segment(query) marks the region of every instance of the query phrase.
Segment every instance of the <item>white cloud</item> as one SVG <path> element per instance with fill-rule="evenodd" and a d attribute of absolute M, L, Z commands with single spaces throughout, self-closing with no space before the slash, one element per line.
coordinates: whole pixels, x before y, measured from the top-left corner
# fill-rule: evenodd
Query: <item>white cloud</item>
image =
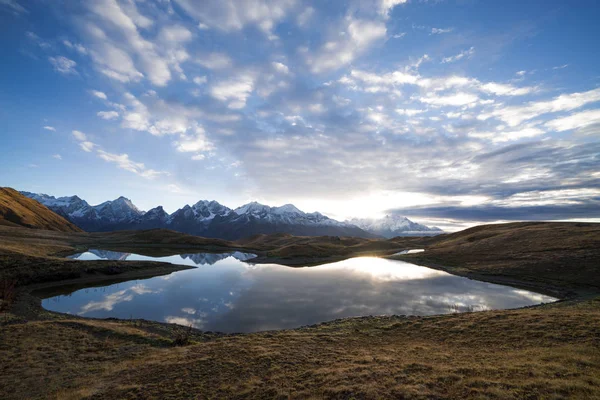
<path fill-rule="evenodd" d="M 207 81 L 207 77 L 205 76 L 197 76 L 193 78 L 193 82 L 198 85 L 202 85 L 206 83 Z"/>
<path fill-rule="evenodd" d="M 488 113 L 481 114 L 477 119 L 484 120 L 495 118 L 500 120 L 511 126 L 516 126 L 525 121 L 535 118 L 544 114 L 551 113 L 574 110 L 587 104 L 600 101 L 600 88 L 581 93 L 563 94 L 548 101 L 542 101 L 530 102 L 524 105 L 514 106 L 500 107 Z"/>
<path fill-rule="evenodd" d="M 454 94 L 448 95 L 439 96 L 432 93 L 427 95 L 424 97 L 418 97 L 418 100 L 423 103 L 430 104 L 438 106 L 464 106 L 476 103 L 480 98 L 472 93 L 459 92 Z"/>
<path fill-rule="evenodd" d="M 453 28 L 432 28 L 431 30 L 431 34 L 442 34 L 449 33 L 453 31 Z"/>
<path fill-rule="evenodd" d="M 596 124 L 600 124 L 600 109 L 595 109 L 593 110 L 588 110 L 565 117 L 552 120 L 546 123 L 545 126 L 556 131 L 560 132 L 587 127 L 588 126 Z"/>
<path fill-rule="evenodd" d="M 179 141 L 175 142 L 176 147 L 177 151 L 182 152 L 202 152 L 212 150 L 213 146 L 206 137 L 204 128 L 197 124 L 194 128 L 192 133 L 186 134 L 181 135 Z"/>
<path fill-rule="evenodd" d="M 400 32 L 402 33 L 394 34 L 391 38 L 398 39 L 402 38 L 406 36 L 406 32 Z"/>
<path fill-rule="evenodd" d="M 97 145 L 92 142 L 88 141 L 82 141 L 84 142 L 80 142 L 79 144 L 82 150 L 83 150 L 86 152 L 91 152 L 95 146 Z"/>
<path fill-rule="evenodd" d="M 106 120 L 110 120 L 115 119 L 119 117 L 119 113 L 115 111 L 101 111 L 96 114 L 101 118 Z"/>
<path fill-rule="evenodd" d="M 88 3 L 89 8 L 113 36 L 115 40 L 107 40 L 107 35 L 102 42 L 105 52 L 115 57 L 121 58 L 128 63 L 131 57 L 125 58 L 123 48 L 127 48 L 127 53 L 134 54 L 141 68 L 152 83 L 158 86 L 164 86 L 171 78 L 168 62 L 158 54 L 155 44 L 145 39 L 139 32 L 136 23 L 147 24 L 147 18 L 140 19 L 141 14 L 137 10 L 134 3 L 130 3 L 127 8 L 122 8 L 116 0 L 98 0 Z M 117 74 L 112 76 L 116 79 L 123 78 L 134 78 L 135 73 L 123 76 L 121 68 L 113 62 L 106 64 Z M 119 50 L 118 45 L 124 47 Z M 127 69 L 131 69 L 128 64 Z"/>
<path fill-rule="evenodd" d="M 55 133 L 56 129 L 54 127 L 50 126 L 45 126 L 42 128 L 49 131 L 54 131 Z"/>
<path fill-rule="evenodd" d="M 442 63 L 452 63 L 460 60 L 464 58 L 468 58 L 472 57 L 475 53 L 475 49 L 476 48 L 472 47 L 470 49 L 462 51 L 460 53 L 453 56 L 447 57 L 442 59 Z"/>
<path fill-rule="evenodd" d="M 379 0 L 378 10 L 380 14 L 386 17 L 387 18 L 388 17 L 390 12 L 394 7 L 398 5 L 407 3 L 408 0 Z"/>
<path fill-rule="evenodd" d="M 87 55 L 88 53 L 87 49 L 82 45 L 77 43 L 73 43 L 68 40 L 63 40 L 63 44 L 68 48 L 74 50 L 83 55 Z"/>
<path fill-rule="evenodd" d="M 491 82 L 489 83 L 483 84 L 480 86 L 483 91 L 486 92 L 492 93 L 496 95 L 509 96 L 520 96 L 530 94 L 536 91 L 538 89 L 534 87 L 516 87 L 512 85 Z"/>
<path fill-rule="evenodd" d="M 196 62 L 206 68 L 213 70 L 217 70 L 229 68 L 231 67 L 233 63 L 231 59 L 228 55 L 223 53 L 213 52 L 197 58 Z"/>
<path fill-rule="evenodd" d="M 545 131 L 538 128 L 532 127 L 531 127 L 513 131 L 481 132 L 474 132 L 469 134 L 469 136 L 477 138 L 488 139 L 496 143 L 512 141 L 539 136 L 545 134 Z"/>
<path fill-rule="evenodd" d="M 310 7 L 306 7 L 298 16 L 296 20 L 297 24 L 301 27 L 305 27 L 309 22 L 312 18 L 315 12 L 314 8 Z"/>
<path fill-rule="evenodd" d="M 352 62 L 356 57 L 366 51 L 375 42 L 385 37 L 387 31 L 385 25 L 382 21 L 364 20 L 347 17 L 345 20 L 344 35 L 336 38 L 325 43 L 317 52 L 305 52 L 305 59 L 310 68 L 313 73 L 321 73 L 337 69 Z"/>
<path fill-rule="evenodd" d="M 395 110 L 398 114 L 403 115 L 405 115 L 411 117 L 422 113 L 426 111 L 425 110 L 413 109 L 397 109 Z"/>
<path fill-rule="evenodd" d="M 87 140 L 87 136 L 82 132 L 77 130 L 73 130 L 72 133 L 75 138 L 80 141 L 84 141 Z"/>
<path fill-rule="evenodd" d="M 147 179 L 153 179 L 161 175 L 166 175 L 166 172 L 158 171 L 151 169 L 145 167 L 144 163 L 135 162 L 129 158 L 129 155 L 124 153 L 122 154 L 115 154 L 107 152 L 102 150 L 98 150 L 97 153 L 100 158 L 108 162 L 116 164 L 118 168 L 126 170 L 134 173 Z"/>
<path fill-rule="evenodd" d="M 253 25 L 264 32 L 270 37 L 277 23 L 283 20 L 286 16 L 296 5 L 297 0 L 248 0 L 244 1 L 228 0 L 174 0 L 184 11 L 204 25 L 217 29 L 225 31 L 238 31 L 244 28 L 248 25 Z"/>
<path fill-rule="evenodd" d="M 21 6 L 17 0 L 0 0 L 0 5 L 4 6 L 10 9 L 16 14 L 28 13 L 28 10 L 22 6 Z"/>
<path fill-rule="evenodd" d="M 62 74 L 68 75 L 69 74 L 78 74 L 75 68 L 77 64 L 76 62 L 67 58 L 63 56 L 58 56 L 56 57 L 50 57 L 48 58 L 54 69 L 56 71 Z"/>
<path fill-rule="evenodd" d="M 203 154 L 197 154 L 191 157 L 192 160 L 201 161 L 199 160 L 203 160 L 207 157 Z"/>
<path fill-rule="evenodd" d="M 76 140 L 80 141 L 79 146 L 86 152 L 91 152 L 97 145 L 94 143 L 88 140 L 87 135 L 82 132 L 77 130 L 73 130 L 72 133 Z"/>
<path fill-rule="evenodd" d="M 62 156 L 59 154 L 54 154 L 52 157 L 58 160 L 62 160 Z"/>
<path fill-rule="evenodd" d="M 91 90 L 90 93 L 94 96 L 101 99 L 106 100 L 107 100 L 107 95 L 103 92 L 95 90 Z"/>
<path fill-rule="evenodd" d="M 251 94 L 254 88 L 254 77 L 250 74 L 241 74 L 233 78 L 215 83 L 210 89 L 211 96 L 223 102 L 228 102 L 228 107 L 232 109 L 240 109 L 245 107 L 247 99 Z"/>
<path fill-rule="evenodd" d="M 274 69 L 278 72 L 284 74 L 289 74 L 289 70 L 288 66 L 280 62 L 272 62 L 271 64 Z"/>

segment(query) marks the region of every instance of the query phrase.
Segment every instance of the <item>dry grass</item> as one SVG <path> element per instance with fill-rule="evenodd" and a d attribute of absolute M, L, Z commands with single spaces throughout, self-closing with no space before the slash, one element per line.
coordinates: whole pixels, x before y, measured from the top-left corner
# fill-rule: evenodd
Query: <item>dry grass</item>
<path fill-rule="evenodd" d="M 152 326 L 133 326 L 133 322 L 93 321 L 69 320 L 19 323 L 1 327 L 0 362 L 3 379 L 0 388 L 5 398 L 83 398 L 92 394 L 94 398 L 345 398 L 437 398 L 441 399 L 470 398 L 520 399 L 525 398 L 598 398 L 600 385 L 600 301 L 596 300 L 509 311 L 495 311 L 420 318 L 378 317 L 342 320 L 313 327 L 290 331 L 218 337 L 199 341 L 185 347 L 165 346 L 173 332 L 152 332 Z"/>
<path fill-rule="evenodd" d="M 56 214 L 38 202 L 23 195 L 11 188 L 6 188 L 0 187 L 0 225 L 15 226 L 21 226 L 38 229 L 44 229 L 68 232 L 82 232 L 82 230 L 62 217 Z"/>
<path fill-rule="evenodd" d="M 519 310 L 491 311 L 428 317 L 371 317 L 348 319 L 295 330 L 241 335 L 207 334 L 181 327 L 145 321 L 92 320 L 40 311 L 31 298 L 23 294 L 0 324 L 0 399 L 52 398 L 71 399 L 89 398 L 112 399 L 144 398 L 167 399 L 192 398 L 300 398 L 373 399 L 384 398 L 431 399 L 471 398 L 476 399 L 600 399 L 600 303 L 598 282 L 600 263 L 600 226 L 591 224 L 511 224 L 477 228 L 420 242 L 413 238 L 379 241 L 345 238 L 301 238 L 285 236 L 257 237 L 230 245 L 260 248 L 264 254 L 301 259 L 303 246 L 310 255 L 340 255 L 390 251 L 387 246 L 427 247 L 427 252 L 404 257 L 424 263 L 440 264 L 451 271 L 465 275 L 547 289 L 570 291 L 578 296 L 575 300 Z M 72 273 L 79 278 L 84 268 L 99 279 L 115 270 L 101 270 L 111 263 L 70 263 L 51 255 L 71 246 L 82 247 L 104 243 L 116 243 L 120 236 L 153 250 L 189 248 L 188 239 L 178 245 L 177 234 L 168 234 L 168 243 L 153 246 L 149 239 L 160 233 L 88 234 L 68 234 L 0 227 L 0 275 L 20 274 L 30 281 Z M 186 332 L 188 346 L 174 348 L 172 340 L 181 332 Z M 142 273 L 150 264 L 127 264 L 123 276 L 137 268 Z M 211 241 L 195 247 L 199 252 L 203 246 L 217 246 Z"/>

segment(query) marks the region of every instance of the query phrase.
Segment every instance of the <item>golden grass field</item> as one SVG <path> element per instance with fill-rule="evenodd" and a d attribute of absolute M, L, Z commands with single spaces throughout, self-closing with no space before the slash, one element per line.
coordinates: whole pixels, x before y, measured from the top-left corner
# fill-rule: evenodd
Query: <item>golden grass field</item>
<path fill-rule="evenodd" d="M 15 297 L 0 315 L 0 397 L 4 399 L 54 398 L 61 399 L 102 398 L 106 399 L 135 398 L 173 399 L 184 398 L 235 398 L 368 399 L 391 398 L 430 399 L 481 398 L 506 399 L 600 399 L 600 224 L 523 223 L 485 226 L 434 238 L 399 238 L 391 241 L 347 238 L 303 238 L 286 235 L 260 236 L 237 243 L 198 238 L 167 231 L 125 232 L 106 234 L 68 233 L 0 226 L 0 280 L 19 282 Z M 384 256 L 405 248 L 427 248 L 425 253 L 401 256 L 405 260 L 484 280 L 529 288 L 566 299 L 557 303 L 515 310 L 492 311 L 425 317 L 381 316 L 345 319 L 294 330 L 236 335 L 205 333 L 173 325 L 140 320 L 99 320 L 82 318 L 45 311 L 28 291 L 37 286 L 65 282 L 99 284 L 108 280 L 168 273 L 177 267 L 153 263 L 67 261 L 61 255 L 92 247 L 119 249 L 129 247 L 150 253 L 178 253 L 182 250 L 215 251 L 235 248 L 258 253 L 265 260 L 279 260 L 294 265 L 368 254 Z"/>

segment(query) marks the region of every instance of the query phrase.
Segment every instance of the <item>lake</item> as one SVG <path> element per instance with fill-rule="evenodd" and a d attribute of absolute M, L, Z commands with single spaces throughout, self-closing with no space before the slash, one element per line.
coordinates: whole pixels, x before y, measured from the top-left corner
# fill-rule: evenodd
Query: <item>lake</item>
<path fill-rule="evenodd" d="M 239 252 L 219 254 L 202 253 L 155 257 L 99 250 L 91 250 L 71 257 L 83 260 L 101 259 L 122 260 L 148 260 L 195 266 L 196 268 L 175 272 L 168 275 L 76 290 L 65 288 L 62 294 L 54 288 L 52 297 L 42 299 L 42 306 L 48 310 L 95 318 L 144 319 L 190 326 L 207 331 L 232 332 L 251 332 L 294 328 L 341 318 L 374 315 L 428 315 L 458 312 L 514 308 L 556 301 L 552 297 L 516 288 L 472 280 L 436 270 L 400 261 L 369 257 L 360 257 L 313 267 L 293 268 L 275 264 L 252 264 L 253 254 Z"/>

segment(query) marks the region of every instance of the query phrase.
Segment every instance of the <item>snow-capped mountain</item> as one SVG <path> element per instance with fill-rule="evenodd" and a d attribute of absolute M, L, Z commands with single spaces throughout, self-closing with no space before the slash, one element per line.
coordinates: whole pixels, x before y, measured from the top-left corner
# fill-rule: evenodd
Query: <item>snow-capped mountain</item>
<path fill-rule="evenodd" d="M 380 219 L 357 219 L 357 218 L 349 220 L 346 222 L 353 224 L 370 233 L 388 238 L 399 236 L 427 236 L 440 234 L 444 232 L 436 227 L 430 227 L 414 222 L 403 216 L 393 214 L 389 214 Z"/>
<path fill-rule="evenodd" d="M 87 231 L 111 231 L 116 230 L 164 228 L 201 236 L 234 240 L 257 234 L 286 233 L 307 236 L 317 236 L 321 235 L 371 237 L 375 236 L 351 223 L 337 221 L 317 212 L 305 213 L 290 203 L 279 207 L 272 207 L 255 202 L 249 203 L 233 210 L 214 201 L 202 200 L 191 206 L 187 205 L 169 215 L 160 205 L 146 212 L 140 211 L 129 199 L 122 197 L 93 206 L 76 196 L 61 197 L 57 198 L 49 195 L 22 192 L 25 196 L 33 198 Z"/>

